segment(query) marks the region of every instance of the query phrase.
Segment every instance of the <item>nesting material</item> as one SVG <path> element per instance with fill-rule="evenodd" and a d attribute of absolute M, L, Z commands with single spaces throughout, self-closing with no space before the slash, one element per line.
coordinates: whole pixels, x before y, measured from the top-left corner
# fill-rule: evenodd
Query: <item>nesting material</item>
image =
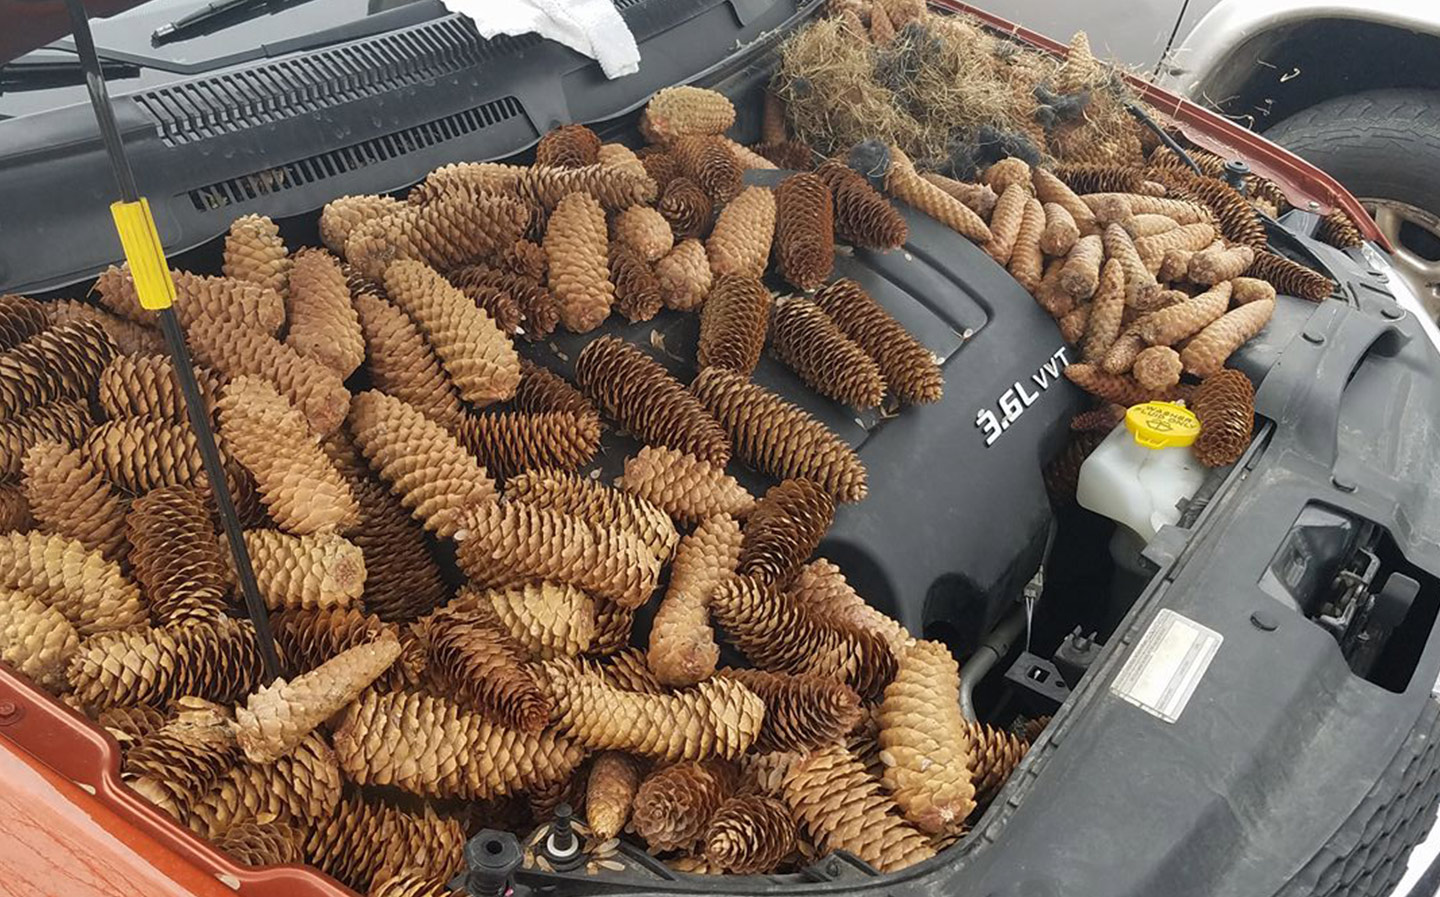
<path fill-rule="evenodd" d="M 223 614 L 229 606 L 231 577 L 203 494 L 185 486 L 172 486 L 153 490 L 132 503 L 127 518 L 127 532 L 131 545 L 130 560 L 135 576 L 142 583 L 154 620 L 163 625 L 179 624 L 189 619 L 211 619 Z"/>
<path fill-rule="evenodd" d="M 825 182 L 815 174 L 801 173 L 785 179 L 775 189 L 776 216 L 775 247 L 779 274 L 799 290 L 812 290 L 821 285 L 830 275 L 834 258 L 834 213 L 831 193 Z"/>
<path fill-rule="evenodd" d="M 710 267 L 714 274 L 736 274 L 758 278 L 763 276 L 769 256 L 776 223 L 776 202 L 774 193 L 764 186 L 752 186 L 746 188 L 723 208 L 705 245 Z"/>
<path fill-rule="evenodd" d="M 426 621 L 424 638 L 428 655 L 428 670 L 445 694 L 497 724 L 523 732 L 537 732 L 544 728 L 554 709 L 548 695 L 524 662 L 527 658 L 522 648 L 503 631 L 489 625 L 494 613 L 482 605 L 478 612 L 459 609 L 442 611 Z"/>
<path fill-rule="evenodd" d="M 344 273 L 335 257 L 322 250 L 307 249 L 296 253 L 289 274 L 287 300 L 288 333 L 285 341 L 302 355 L 317 359 L 344 380 L 359 367 L 365 356 L 365 343 Z"/>
<path fill-rule="evenodd" d="M 590 770 L 585 795 L 585 815 L 593 839 L 601 843 L 619 835 L 628 821 L 640 779 L 640 767 L 635 759 L 622 752 L 606 751 L 596 756 Z"/>
<path fill-rule="evenodd" d="M 853 280 L 840 278 L 815 293 L 815 302 L 844 334 L 872 357 L 877 364 L 887 386 L 902 400 L 911 403 L 937 402 L 943 393 L 943 375 L 932 353 L 926 348 Z"/>
<path fill-rule="evenodd" d="M 1225 369 L 1208 376 L 1196 391 L 1191 406 L 1201 423 L 1201 431 L 1193 446 L 1194 455 L 1207 467 L 1216 467 L 1231 464 L 1238 460 L 1249 445 L 1254 419 L 1254 390 L 1248 378 L 1242 373 L 1233 369 Z"/>
<path fill-rule="evenodd" d="M 665 511 L 679 524 L 693 524 L 718 515 L 745 517 L 753 507 L 756 499 L 737 481 L 724 472 L 724 468 L 685 452 L 658 446 L 647 446 L 626 461 L 623 475 L 618 484 L 620 488 Z"/>
<path fill-rule="evenodd" d="M 711 135 L 722 134 L 734 124 L 736 112 L 733 105 L 724 95 L 709 89 L 683 85 L 665 88 L 655 93 L 647 104 L 642 115 L 640 127 L 648 139 L 663 143 L 685 135 Z"/>
<path fill-rule="evenodd" d="M 927 833 L 959 833 L 975 805 L 975 789 L 971 781 L 972 751 L 970 732 L 959 706 L 959 668 L 948 648 L 939 643 L 919 640 L 902 654 L 895 679 L 886 689 L 879 713 L 880 744 L 887 759 L 883 780 L 907 819 Z"/>
<path fill-rule="evenodd" d="M 716 279 L 702 309 L 699 340 L 696 357 L 699 367 L 720 366 L 748 375 L 753 372 L 764 349 L 772 302 L 770 292 L 759 279 L 743 275 L 722 275 Z"/>
<path fill-rule="evenodd" d="M 368 370 L 377 389 L 417 408 L 428 417 L 445 426 L 451 426 L 460 420 L 463 414 L 458 393 L 448 379 L 434 351 L 409 316 L 395 304 L 373 293 L 359 293 L 352 299 L 362 327 L 367 348 Z"/>
<path fill-rule="evenodd" d="M 600 426 L 597 416 L 564 411 L 535 413 L 510 411 L 499 411 L 466 416 L 452 430 L 466 448 L 489 472 L 506 479 L 527 470 L 549 468 L 571 471 L 577 470 L 590 462 L 599 450 Z"/>
<path fill-rule="evenodd" d="M 653 851 L 689 850 L 702 838 L 710 818 L 719 808 L 734 786 L 731 772 L 718 764 L 689 761 L 676 763 L 653 772 L 642 782 L 634 799 L 632 826 Z"/>
<path fill-rule="evenodd" d="M 791 479 L 772 487 L 756 505 L 747 523 L 737 568 L 739 574 L 769 584 L 784 586 L 815 550 L 833 522 L 835 511 L 834 500 L 814 482 L 802 479 Z"/>
<path fill-rule="evenodd" d="M 125 505 L 120 495 L 115 491 L 82 449 L 68 449 L 63 443 L 43 439 L 29 449 L 22 460 L 24 494 L 30 512 L 39 524 L 53 533 L 76 540 L 86 548 L 98 552 L 113 560 L 122 558 L 126 552 Z"/>
<path fill-rule="evenodd" d="M 615 528 L 632 534 L 661 561 L 668 561 L 680 537 L 668 515 L 661 509 L 633 495 L 604 485 L 595 480 L 556 469 L 537 469 L 512 478 L 506 484 L 507 499 L 521 501 L 579 517 L 595 527 Z"/>
<path fill-rule="evenodd" d="M 55 693 L 64 692 L 67 685 L 67 669 L 78 652 L 81 642 L 76 630 L 61 612 L 32 594 L 22 591 L 6 588 L 0 590 L 0 658 L 41 687 Z"/>
<path fill-rule="evenodd" d="M 777 300 L 771 330 L 772 349 L 780 360 L 795 371 L 812 388 L 824 395 L 860 410 L 879 406 L 886 386 L 877 363 L 841 330 L 817 304 L 801 297 L 791 296 Z"/>
<path fill-rule="evenodd" d="M 350 606 L 358 601 L 364 592 L 366 581 L 366 563 L 364 553 L 357 545 L 333 533 L 319 533 L 297 536 L 275 530 L 250 530 L 244 535 L 261 595 L 270 609 L 291 608 L 329 608 Z"/>
<path fill-rule="evenodd" d="M 703 303 L 711 286 L 713 276 L 705 246 L 697 239 L 689 238 L 682 241 L 668 254 L 656 264 L 655 272 L 660 284 L 661 296 L 665 307 L 681 311 L 692 311 Z"/>
<path fill-rule="evenodd" d="M 250 282 L 285 296 L 291 261 L 277 226 L 267 217 L 252 214 L 237 218 L 232 224 L 226 236 L 224 251 L 223 272 L 226 276 Z"/>
<path fill-rule="evenodd" d="M 708 678 L 715 671 L 719 658 L 719 649 L 711 623 L 708 607 L 711 595 L 720 582 L 733 573 L 739 560 L 742 541 L 741 527 L 733 517 L 722 515 L 706 519 L 680 541 L 671 570 L 669 586 L 652 622 L 646 663 L 661 683 L 673 687 L 689 686 Z"/>

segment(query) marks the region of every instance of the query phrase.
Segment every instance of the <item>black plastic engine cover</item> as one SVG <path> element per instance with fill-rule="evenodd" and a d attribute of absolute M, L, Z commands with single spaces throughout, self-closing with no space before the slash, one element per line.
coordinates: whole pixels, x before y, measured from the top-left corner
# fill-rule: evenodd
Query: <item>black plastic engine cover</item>
<path fill-rule="evenodd" d="M 897 414 L 857 413 L 810 390 L 794 373 L 767 354 L 753 379 L 809 411 L 856 448 L 868 471 L 869 497 L 842 507 L 819 553 L 839 563 L 851 583 L 875 606 L 901 620 L 912 632 L 971 644 L 1037 570 L 1051 513 L 1041 476 L 1042 465 L 1064 445 L 1070 417 L 1085 405 L 1083 393 L 1061 376 L 1065 363 L 1075 360 L 1052 320 L 1006 272 L 977 247 L 929 217 L 906 209 L 911 238 L 903 249 L 885 252 L 843 250 L 837 257 L 834 276 L 854 278 L 941 359 L 945 377 L 944 399 L 932 405 L 901 407 Z M 664 312 L 656 320 L 630 325 L 615 315 L 597 332 L 580 336 L 565 334 L 526 349 L 533 359 L 573 379 L 573 361 L 585 344 L 603 332 L 618 335 L 640 346 L 686 383 L 693 377 L 698 316 Z M 604 477 L 617 476 L 636 443 L 608 432 L 600 461 Z M 772 483 L 735 463 L 730 469 L 758 495 Z M 784 173 L 750 171 L 750 182 L 776 183 Z"/>

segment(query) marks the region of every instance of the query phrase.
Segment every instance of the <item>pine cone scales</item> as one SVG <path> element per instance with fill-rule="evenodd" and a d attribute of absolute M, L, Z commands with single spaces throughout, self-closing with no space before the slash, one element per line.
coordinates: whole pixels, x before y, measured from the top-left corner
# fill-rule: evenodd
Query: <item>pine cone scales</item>
<path fill-rule="evenodd" d="M 269 617 L 278 652 L 284 662 L 287 675 L 293 677 L 311 670 L 348 649 L 375 640 L 394 628 L 377 618 L 354 608 L 281 609 Z"/>
<path fill-rule="evenodd" d="M 489 608 L 480 613 L 443 612 L 428 620 L 429 669 L 445 685 L 446 694 L 495 723 L 517 731 L 534 733 L 544 728 L 550 717 L 552 706 L 545 691 L 522 662 L 525 658 L 508 634 L 489 626 L 487 621 L 495 615 Z"/>
<path fill-rule="evenodd" d="M 477 591 L 467 585 L 447 607 L 467 611 L 487 606 L 492 609 L 497 623 L 535 659 L 546 660 L 557 657 L 577 656 L 591 650 L 597 627 L 597 603 L 584 592 L 572 586 L 541 582 L 500 589 Z"/>
<path fill-rule="evenodd" d="M 138 704 L 159 706 L 187 694 L 224 705 L 249 692 L 258 684 L 263 670 L 253 627 L 249 623 L 222 618 L 206 622 L 193 622 L 174 628 L 141 629 L 103 634 L 88 639 L 69 665 L 68 677 L 80 704 L 99 708 Z"/>
<path fill-rule="evenodd" d="M 487 470 L 502 478 L 510 478 L 525 471 L 543 468 L 576 470 L 589 463 L 598 451 L 601 435 L 599 417 L 591 413 L 580 415 L 570 412 L 533 413 L 510 411 L 500 411 L 465 416 L 453 429 L 461 442 Z"/>
<path fill-rule="evenodd" d="M 0 658 L 43 688 L 55 693 L 65 692 L 67 668 L 79 650 L 81 643 L 75 629 L 60 611 L 27 592 L 6 588 L 0 590 Z"/>
<path fill-rule="evenodd" d="M 783 779 L 783 795 L 795 818 L 802 823 L 822 850 L 846 850 L 883 872 L 894 871 L 935 856 L 927 839 L 895 813 L 895 806 L 861 764 L 843 747 L 832 746 L 816 751 L 790 766 Z"/>
<path fill-rule="evenodd" d="M 48 303 L 47 314 L 57 326 L 85 322 L 97 324 L 104 329 L 121 353 L 143 355 L 165 353 L 165 346 L 162 334 L 158 331 L 121 317 L 101 307 L 79 300 L 62 299 Z"/>
<path fill-rule="evenodd" d="M 872 408 L 880 404 L 886 386 L 877 364 L 862 348 L 847 337 L 819 306 L 807 299 L 791 296 L 777 300 L 771 330 L 772 347 L 776 356 L 817 392 L 858 409 Z"/>
<path fill-rule="evenodd" d="M 1323 300 L 1331 294 L 1334 285 L 1327 276 L 1282 256 L 1267 251 L 1257 252 L 1255 259 L 1244 274 L 1249 277 L 1260 279 L 1272 284 L 1279 292 L 1318 302 Z"/>
<path fill-rule="evenodd" d="M 385 271 L 386 290 L 393 301 L 408 313 L 425 333 L 462 399 L 479 407 L 510 398 L 520 379 L 519 361 L 509 337 L 499 330 L 489 316 L 428 266 L 415 262 L 397 262 Z"/>
<path fill-rule="evenodd" d="M 189 619 L 208 620 L 224 614 L 229 604 L 230 578 L 226 561 L 214 531 L 204 496 L 190 487 L 171 486 L 151 491 L 132 503 L 126 521 L 131 548 L 130 559 L 136 577 L 144 587 L 153 618 L 162 625 L 179 624 Z"/>
<path fill-rule="evenodd" d="M 858 501 L 867 494 L 865 470 L 858 456 L 830 430 L 807 413 L 740 375 L 720 368 L 705 368 L 691 385 L 691 390 L 729 433 L 740 459 L 757 470 L 777 478 L 806 478 L 817 482 L 840 501 Z"/>
<path fill-rule="evenodd" d="M 887 687 L 879 715 L 881 748 L 888 757 L 883 780 L 907 819 L 927 833 L 960 832 L 975 805 L 970 769 L 974 761 L 969 729 L 959 707 L 959 669 L 948 648 L 936 642 L 918 641 L 903 654 L 894 681 Z"/>
<path fill-rule="evenodd" d="M 755 874 L 770 871 L 795 850 L 797 838 L 796 825 L 786 804 L 774 798 L 760 795 L 746 795 L 728 799 L 711 817 L 703 839 L 705 857 L 730 874 Z"/>
<path fill-rule="evenodd" d="M 628 820 L 640 779 L 640 768 L 636 760 L 625 753 L 606 751 L 596 756 L 588 777 L 585 800 L 585 818 L 590 827 L 592 839 L 602 843 L 619 835 Z"/>
<path fill-rule="evenodd" d="M 632 826 L 654 852 L 690 848 L 702 838 L 709 820 L 725 799 L 729 790 L 727 776 L 713 765 L 694 762 L 682 762 L 661 769 L 648 776 L 641 784 L 634 801 Z"/>
<path fill-rule="evenodd" d="M 705 245 L 695 238 L 683 239 L 669 254 L 656 263 L 655 271 L 660 284 L 662 299 L 665 307 L 683 311 L 694 310 L 704 302 L 712 281 L 712 273 Z"/>
<path fill-rule="evenodd" d="M 176 717 L 145 737 L 126 754 L 121 777 L 134 789 L 179 821 L 187 819 L 191 807 L 209 792 L 238 758 L 239 754 L 232 721 L 216 706 L 190 700 Z"/>
<path fill-rule="evenodd" d="M 605 486 L 592 479 L 553 469 L 538 469 L 511 478 L 506 485 L 506 498 L 527 502 L 565 514 L 576 516 L 597 527 L 612 527 L 631 533 L 657 557 L 664 561 L 668 560 L 680 536 L 664 511 L 630 494 Z"/>
<path fill-rule="evenodd" d="M 363 593 L 367 578 L 365 555 L 359 547 L 334 533 L 318 533 L 296 536 L 275 530 L 251 530 L 244 534 L 260 592 L 270 609 L 290 608 L 303 609 L 345 607 L 356 603 Z"/>
<path fill-rule="evenodd" d="M 635 205 L 617 214 L 613 223 L 614 241 L 628 247 L 647 263 L 656 261 L 670 251 L 674 244 L 673 235 L 668 223 L 658 211 L 648 206 Z"/>
<path fill-rule="evenodd" d="M 0 536 L 0 587 L 20 591 L 40 600 L 63 615 L 81 635 L 131 628 L 146 623 L 147 613 L 138 588 L 124 576 L 119 566 L 74 541 L 59 535 L 11 532 Z"/>
<path fill-rule="evenodd" d="M 1208 467 L 1222 466 L 1236 462 L 1250 443 L 1254 417 L 1254 390 L 1249 380 L 1242 372 L 1232 369 L 1222 369 L 1204 380 L 1193 396 L 1192 407 L 1201 424 L 1201 431 L 1193 446 L 1195 457 Z"/>
<path fill-rule="evenodd" d="M 971 777 L 976 789 L 976 801 L 981 804 L 988 803 L 1006 782 L 1029 748 L 1029 742 L 1018 736 L 979 721 L 969 721 L 968 726 L 971 740 L 973 761 Z"/>
<path fill-rule="evenodd" d="M 813 750 L 841 739 L 856 726 L 862 714 L 859 695 L 851 688 L 841 683 L 813 675 L 796 675 L 755 670 L 728 669 L 719 673 L 722 677 L 740 682 L 762 699 L 766 707 L 763 725 L 754 747 L 760 753 Z"/>
<path fill-rule="evenodd" d="M 908 157 L 898 147 L 890 146 L 891 165 L 885 184 L 886 190 L 893 196 L 909 204 L 977 243 L 983 244 L 991 239 L 990 229 L 980 216 L 963 203 L 921 177 Z"/>
<path fill-rule="evenodd" d="M 376 877 L 368 893 L 368 897 L 452 897 L 455 893 L 448 886 L 448 879 L 444 877 L 427 877 L 415 874 L 404 873 L 382 878 Z"/>
<path fill-rule="evenodd" d="M 88 549 L 100 552 L 110 559 L 121 558 L 126 550 L 125 533 L 125 505 L 82 448 L 70 449 L 58 442 L 43 439 L 26 452 L 22 464 L 25 498 L 36 521 L 54 533 L 76 540 Z"/>
<path fill-rule="evenodd" d="M 36 300 L 23 296 L 12 294 L 2 294 L 0 298 L 0 349 L 6 350 L 11 349 L 58 322 L 52 322 L 47 306 Z"/>
<path fill-rule="evenodd" d="M 8 420 L 31 408 L 49 404 L 59 399 L 85 398 L 94 387 L 101 371 L 118 350 L 100 324 L 83 321 L 55 327 L 37 334 L 14 348 L 0 354 L 0 420 Z"/>
<path fill-rule="evenodd" d="M 347 710 L 334 734 L 335 750 L 342 769 L 357 783 L 393 785 L 420 795 L 485 799 L 568 779 L 585 755 L 582 747 L 547 732 L 531 736 L 494 724 L 443 698 L 405 691 L 382 694 L 367 692 Z"/>
<path fill-rule="evenodd" d="M 639 203 L 652 203 L 656 197 L 657 185 L 643 170 L 636 170 L 629 166 L 608 166 L 600 164 L 573 169 L 534 167 L 521 170 L 516 180 L 515 189 L 518 194 L 541 205 L 546 209 L 555 209 L 569 194 L 582 193 L 594 198 L 606 212 L 621 210 Z"/>
<path fill-rule="evenodd" d="M 558 301 L 561 323 L 572 332 L 583 333 L 592 330 L 608 317 L 614 298 L 614 287 L 609 278 L 607 230 L 604 211 L 596 200 L 587 194 L 577 192 L 562 199 L 551 216 L 544 240 L 545 253 L 549 262 L 549 288 Z"/>
<path fill-rule="evenodd" d="M 730 457 L 730 444 L 722 429 L 699 402 L 660 365 L 636 347 L 614 337 L 605 336 L 588 343 L 576 362 L 575 373 L 578 386 L 610 418 L 637 437 L 649 443 L 674 448 L 723 466 Z"/>
<path fill-rule="evenodd" d="M 716 585 L 733 573 L 740 556 L 742 536 L 739 524 L 730 516 L 720 515 L 703 521 L 680 542 L 671 571 L 671 579 L 665 596 L 655 614 L 650 633 L 647 664 L 661 683 L 671 686 L 688 686 L 708 678 L 715 670 L 719 657 L 719 649 L 709 619 L 708 603 Z"/>
<path fill-rule="evenodd" d="M 720 366 L 748 375 L 752 374 L 764 349 L 772 301 L 769 291 L 759 279 L 740 275 L 721 275 L 714 282 L 701 312 L 700 332 L 696 359 L 699 366 Z"/>
<path fill-rule="evenodd" d="M 898 651 L 911 637 L 903 626 L 874 607 L 862 597 L 849 585 L 839 567 L 832 562 L 822 558 L 802 566 L 787 590 L 794 600 L 823 622 L 873 631 Z"/>
<path fill-rule="evenodd" d="M 732 760 L 749 749 L 758 735 L 764 712 L 764 702 L 737 682 L 710 679 L 692 688 L 667 694 L 643 694 L 617 688 L 597 674 L 552 666 L 549 679 L 557 710 L 557 725 L 566 735 L 589 750 L 618 750 L 669 761 L 703 759 L 716 756 Z"/>
<path fill-rule="evenodd" d="M 362 600 L 365 610 L 387 621 L 410 620 L 429 612 L 448 598 L 449 590 L 426 542 L 423 529 L 411 516 L 399 499 L 374 480 L 367 478 L 353 487 L 360 510 L 360 522 L 349 537 L 364 555 L 366 576 Z"/>
<path fill-rule="evenodd" d="M 488 502 L 471 507 L 462 516 L 455 538 L 459 545 L 457 560 L 462 570 L 477 583 L 500 585 L 535 580 L 568 583 L 599 597 L 609 598 L 628 610 L 645 602 L 656 589 L 661 561 L 632 536 L 606 527 L 594 527 L 576 517 L 529 504 Z"/>
<path fill-rule="evenodd" d="M 875 360 L 886 384 L 903 401 L 914 403 L 937 402 L 943 393 L 943 375 L 931 352 L 920 343 L 855 281 L 841 278 L 817 291 L 813 300 L 830 318 L 843 334 L 851 339 Z"/>
<path fill-rule="evenodd" d="M 899 248 L 908 238 L 908 225 L 901 214 L 859 174 L 836 160 L 827 160 L 816 169 L 815 174 L 825 182 L 831 191 L 833 199 L 835 236 L 856 246 L 878 249 Z"/>
<path fill-rule="evenodd" d="M 1205 292 L 1172 306 L 1153 312 L 1136 322 L 1135 329 L 1150 345 L 1169 345 L 1197 333 L 1224 314 L 1229 305 L 1231 285 L 1226 281 L 1212 287 Z"/>
<path fill-rule="evenodd" d="M 713 274 L 737 274 L 758 278 L 763 276 L 770 252 L 776 221 L 776 203 L 773 192 L 762 186 L 750 186 L 722 208 L 705 246 Z"/>
<path fill-rule="evenodd" d="M 783 180 L 775 189 L 776 217 L 775 239 L 779 270 L 782 276 L 800 290 L 811 290 L 823 283 L 833 269 L 834 249 L 834 214 L 831 193 L 823 180 L 814 174 L 802 173 Z"/>
<path fill-rule="evenodd" d="M 352 300 L 360 319 L 367 349 L 368 368 L 377 389 L 417 408 L 428 417 L 445 426 L 453 425 L 463 414 L 459 399 L 433 350 L 408 315 L 396 305 L 373 293 L 358 293 Z"/>
<path fill-rule="evenodd" d="M 459 524 L 458 517 L 466 507 L 476 503 L 487 503 L 495 499 L 495 486 L 482 466 L 442 427 L 408 404 L 372 390 L 354 398 L 351 424 L 356 441 L 373 468 L 425 528 L 443 537 L 453 534 Z"/>
<path fill-rule="evenodd" d="M 80 443 L 92 426 L 88 409 L 82 402 L 74 400 L 61 400 L 53 403 L 32 408 L 12 420 L 0 422 L 0 475 L 11 478 L 20 473 L 24 454 L 33 445 L 42 439 L 53 440 L 69 445 Z"/>
<path fill-rule="evenodd" d="M 238 218 L 232 223 L 225 241 L 223 269 L 225 276 L 252 283 L 285 295 L 291 262 L 285 246 L 279 235 L 278 227 L 267 217 L 252 214 Z"/>
<path fill-rule="evenodd" d="M 319 360 L 344 380 L 364 361 L 365 343 L 344 273 L 336 259 L 324 250 L 305 249 L 296 254 L 289 276 L 287 342 L 301 354 Z"/>
<path fill-rule="evenodd" d="M 724 139 L 709 135 L 689 135 L 676 140 L 670 147 L 670 154 L 674 159 L 680 175 L 694 181 L 716 207 L 730 202 L 740 193 L 743 182 L 743 169 L 738 158 Z"/>
<path fill-rule="evenodd" d="M 325 453 L 302 413 L 268 383 L 258 377 L 237 377 L 225 387 L 218 405 L 222 435 L 227 451 L 254 475 L 264 503 L 278 525 L 289 532 L 299 534 L 330 532 L 347 527 L 358 521 L 359 509 L 348 483 Z"/>
<path fill-rule="evenodd" d="M 319 230 L 322 241 L 332 252 L 343 254 L 349 234 L 362 222 L 391 214 L 404 206 L 403 201 L 384 195 L 352 195 L 340 197 L 327 203 L 322 210 L 319 221 Z"/>
<path fill-rule="evenodd" d="M 170 358 L 158 355 L 116 355 L 101 373 L 97 388 L 98 401 L 104 416 L 110 419 L 147 416 L 182 423 L 188 423 L 188 413 Z M 196 368 L 195 375 L 207 408 L 213 411 L 220 389 L 220 383 L 213 373 L 203 368 Z"/>

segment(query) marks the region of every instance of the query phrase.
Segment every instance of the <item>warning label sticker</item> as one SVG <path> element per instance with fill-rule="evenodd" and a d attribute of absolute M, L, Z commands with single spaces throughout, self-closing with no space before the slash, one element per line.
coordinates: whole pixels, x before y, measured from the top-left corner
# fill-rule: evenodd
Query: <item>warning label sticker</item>
<path fill-rule="evenodd" d="M 1111 691 L 1122 699 L 1169 723 L 1177 722 L 1223 641 L 1221 634 L 1169 609 L 1162 609 L 1147 629 L 1111 685 Z"/>

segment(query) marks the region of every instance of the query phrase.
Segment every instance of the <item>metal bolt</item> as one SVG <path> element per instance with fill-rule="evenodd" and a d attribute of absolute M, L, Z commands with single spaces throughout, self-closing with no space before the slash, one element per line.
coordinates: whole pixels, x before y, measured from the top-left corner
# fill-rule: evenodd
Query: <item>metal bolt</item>
<path fill-rule="evenodd" d="M 1250 617 L 1250 621 L 1254 626 L 1262 631 L 1269 632 L 1276 630 L 1278 627 L 1278 622 L 1267 611 L 1255 611 Z"/>
<path fill-rule="evenodd" d="M 0 702 L 0 725 L 10 725 L 20 720 L 24 714 L 24 707 L 12 700 L 4 700 Z"/>

